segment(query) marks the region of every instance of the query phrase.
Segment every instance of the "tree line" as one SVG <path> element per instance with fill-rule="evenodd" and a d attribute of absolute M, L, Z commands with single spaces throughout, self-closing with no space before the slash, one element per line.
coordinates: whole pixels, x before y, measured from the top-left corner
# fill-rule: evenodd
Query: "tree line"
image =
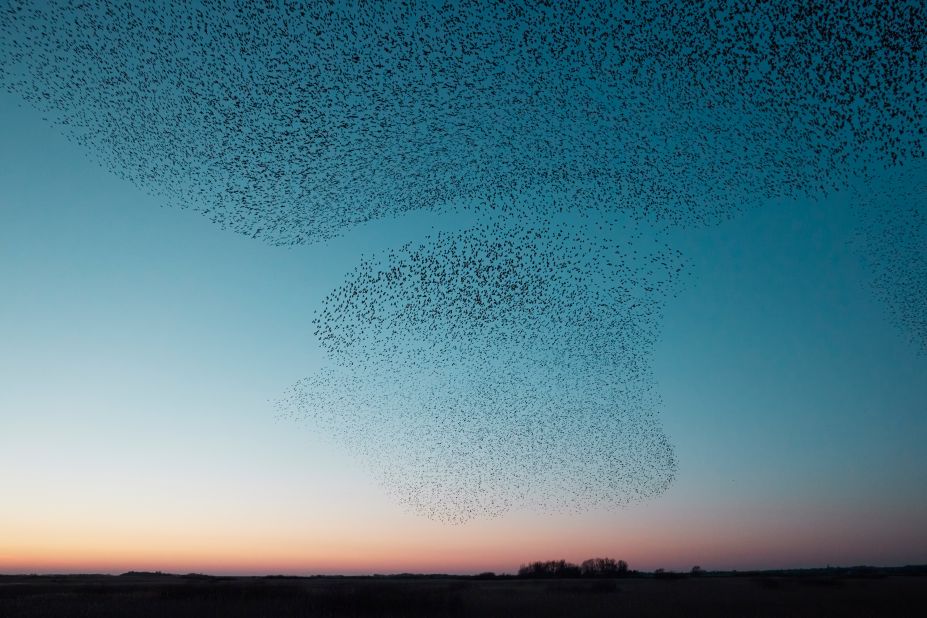
<path fill-rule="evenodd" d="M 518 571 L 518 577 L 527 578 L 572 578 L 581 577 L 598 578 L 621 577 L 626 576 L 630 573 L 627 562 L 610 558 L 591 558 L 578 565 L 564 560 L 537 561 L 521 565 Z"/>

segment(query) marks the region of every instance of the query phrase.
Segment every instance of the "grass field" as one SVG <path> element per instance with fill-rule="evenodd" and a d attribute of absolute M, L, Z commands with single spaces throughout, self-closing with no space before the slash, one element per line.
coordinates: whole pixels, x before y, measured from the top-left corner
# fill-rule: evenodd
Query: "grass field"
<path fill-rule="evenodd" d="M 75 575 L 61 576 L 0 576 L 0 615 L 4 618 L 37 617 L 221 617 L 259 616 L 276 617 L 305 616 L 333 617 L 466 616 L 544 617 L 561 616 L 743 616 L 921 616 L 927 607 L 927 576 L 848 577 L 816 576 L 807 577 L 755 576 L 706 577 L 673 579 L 629 578 L 618 580 L 547 580 L 440 578 L 271 578 L 183 576 L 148 574 L 128 576 Z"/>

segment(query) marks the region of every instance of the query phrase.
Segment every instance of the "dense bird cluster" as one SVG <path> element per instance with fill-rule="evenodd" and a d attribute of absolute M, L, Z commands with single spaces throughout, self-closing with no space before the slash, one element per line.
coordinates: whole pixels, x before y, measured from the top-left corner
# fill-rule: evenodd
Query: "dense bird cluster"
<path fill-rule="evenodd" d="M 429 517 L 454 522 L 499 513 L 516 504 L 541 509 L 576 510 L 624 504 L 663 491 L 675 471 L 673 452 L 655 418 L 658 402 L 647 358 L 658 333 L 659 318 L 665 298 L 676 290 L 683 264 L 680 254 L 652 239 L 643 239 L 598 216 L 579 223 L 561 219 L 531 220 L 527 214 L 514 222 L 499 216 L 471 229 L 410 244 L 360 264 L 325 300 L 316 320 L 320 341 L 334 366 L 298 384 L 280 404 L 283 415 L 310 420 L 343 438 L 353 452 L 363 453 L 401 501 Z"/>
<path fill-rule="evenodd" d="M 927 11 L 921 1 L 795 3 L 664 2 L 563 1 L 251 2 L 228 0 L 182 3 L 12 0 L 2 11 L 0 42 L 3 84 L 40 108 L 111 170 L 237 231 L 278 244 L 305 243 L 335 235 L 361 222 L 470 197 L 499 208 L 533 186 L 575 191 L 579 208 L 589 203 L 677 223 L 717 220 L 751 200 L 840 185 L 850 169 L 874 156 L 887 160 L 923 155 Z"/>
<path fill-rule="evenodd" d="M 422 244 L 410 243 L 376 259 L 362 261 L 338 288 L 325 297 L 315 321 L 319 341 L 334 362 L 346 366 L 427 364 L 443 358 L 458 363 L 460 358 L 539 359 L 580 373 L 610 357 L 632 357 L 652 343 L 656 332 L 654 318 L 664 293 L 673 291 L 683 266 L 681 254 L 655 239 L 625 231 L 604 217 L 571 222 L 564 218 L 539 220 L 532 225 L 528 214 L 515 219 L 492 217 L 485 224 L 450 234 L 442 233 Z"/>
<path fill-rule="evenodd" d="M 565 383 L 545 379 L 560 377 L 548 367 L 525 364 L 484 368 L 486 373 L 458 373 L 457 368 L 437 367 L 423 373 L 400 365 L 388 373 L 366 372 L 362 375 L 339 368 L 327 368 L 295 384 L 278 403 L 282 416 L 311 423 L 343 443 L 378 475 L 386 491 L 413 511 L 439 521 L 458 523 L 474 518 L 498 515 L 513 507 L 570 512 L 622 505 L 661 493 L 675 476 L 675 454 L 655 415 L 656 396 L 647 377 L 620 384 L 609 382 L 614 375 L 570 376 Z"/>
<path fill-rule="evenodd" d="M 440 234 L 363 262 L 325 299 L 314 323 L 330 367 L 298 384 L 280 403 L 283 413 L 323 424 L 367 458 L 404 503 L 433 517 L 455 522 L 528 503 L 551 509 L 625 502 L 660 492 L 673 476 L 674 456 L 654 416 L 659 405 L 648 362 L 665 296 L 677 287 L 682 260 L 678 253 L 616 224 L 619 220 L 662 226 L 713 223 L 766 198 L 820 194 L 876 169 L 924 157 L 927 9 L 921 0 L 744 3 L 586 0 L 543 1 L 265 2 L 214 0 L 183 3 L 10 0 L 0 10 L 0 84 L 38 108 L 112 172 L 234 231 L 278 245 L 311 244 L 368 222 L 415 210 L 477 205 L 479 223 L 464 231 Z M 894 239 L 890 247 L 873 241 L 872 262 L 880 290 L 900 323 L 924 340 L 923 209 L 874 209 L 869 237 Z"/>
<path fill-rule="evenodd" d="M 861 235 L 864 252 L 877 296 L 885 303 L 893 320 L 923 353 L 927 353 L 927 165 L 920 163 L 893 170 L 884 177 L 874 178 L 857 197 L 861 213 Z"/>

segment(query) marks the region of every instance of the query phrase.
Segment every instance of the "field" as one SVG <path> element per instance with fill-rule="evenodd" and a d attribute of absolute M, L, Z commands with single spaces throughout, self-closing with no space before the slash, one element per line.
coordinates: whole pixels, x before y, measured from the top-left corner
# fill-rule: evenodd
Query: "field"
<path fill-rule="evenodd" d="M 225 617 L 256 616 L 279 617 L 302 616 L 336 617 L 463 616 L 547 617 L 560 616 L 759 616 L 916 616 L 927 608 L 927 576 L 841 577 L 821 575 L 798 577 L 764 575 L 662 579 L 641 577 L 616 580 L 524 580 L 509 578 L 481 579 L 444 577 L 300 578 L 278 577 L 219 577 L 144 574 L 136 575 L 0 576 L 0 615 L 4 618 L 37 617 Z"/>

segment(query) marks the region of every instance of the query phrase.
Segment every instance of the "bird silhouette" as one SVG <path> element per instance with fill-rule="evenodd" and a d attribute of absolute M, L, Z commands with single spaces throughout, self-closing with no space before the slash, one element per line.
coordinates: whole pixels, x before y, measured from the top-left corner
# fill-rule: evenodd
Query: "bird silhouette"
<path fill-rule="evenodd" d="M 924 158 L 927 10 L 923 3 L 905 1 L 802 3 L 527 1 L 248 3 L 230 0 L 196 3 L 9 0 L 0 11 L 0 85 L 36 108 L 101 166 L 170 204 L 201 213 L 219 226 L 273 245 L 309 245 L 409 211 L 471 210 L 476 223 L 465 231 L 441 232 L 364 259 L 322 301 L 313 325 L 329 366 L 294 386 L 279 402 L 280 415 L 314 423 L 340 438 L 380 476 L 386 489 L 416 512 L 452 523 L 501 513 L 517 504 L 556 511 L 625 504 L 661 493 L 677 469 L 672 447 L 658 422 L 660 400 L 649 362 L 665 305 L 685 285 L 686 260 L 662 239 L 666 230 L 716 224 L 774 198 L 818 197 L 881 178 L 883 188 L 856 199 L 865 258 L 891 317 L 926 348 L 923 184 L 901 191 Z"/>

